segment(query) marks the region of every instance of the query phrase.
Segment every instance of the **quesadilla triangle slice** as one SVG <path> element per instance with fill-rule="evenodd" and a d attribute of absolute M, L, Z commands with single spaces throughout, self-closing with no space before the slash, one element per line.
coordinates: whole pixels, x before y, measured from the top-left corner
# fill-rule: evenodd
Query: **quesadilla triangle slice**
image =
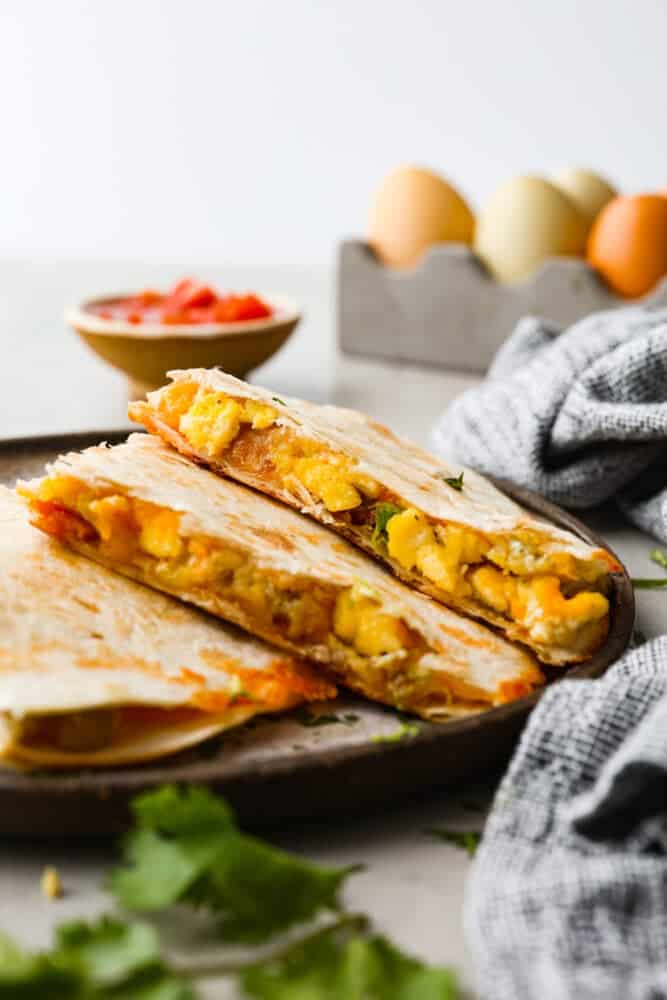
<path fill-rule="evenodd" d="M 261 713 L 282 710 L 308 699 L 332 697 L 336 689 L 302 662 L 169 597 L 137 584 L 69 551 L 34 528 L 28 521 L 28 510 L 15 494 L 0 486 L 0 757 L 8 762 L 59 768 L 110 766 L 140 762 L 177 752 Z"/>
<path fill-rule="evenodd" d="M 204 608 L 287 650 L 322 663 L 335 678 L 371 698 L 433 719 L 471 713 L 528 694 L 543 678 L 531 655 L 480 624 L 464 618 L 401 583 L 354 546 L 282 504 L 197 466 L 155 437 L 138 433 L 114 448 L 96 447 L 58 459 L 43 480 L 21 485 L 22 492 L 30 498 L 35 524 L 80 552 L 112 568 Z"/>
<path fill-rule="evenodd" d="M 545 663 L 560 665 L 584 660 L 603 643 L 608 631 L 610 574 L 622 568 L 609 552 L 588 546 L 573 534 L 531 515 L 478 474 L 440 461 L 361 413 L 278 396 L 214 369 L 170 372 L 173 383 L 130 405 L 130 416 L 192 459 L 280 500 L 322 522 L 388 565 L 400 579 L 451 607 L 494 625 L 511 638 L 531 646 Z"/>

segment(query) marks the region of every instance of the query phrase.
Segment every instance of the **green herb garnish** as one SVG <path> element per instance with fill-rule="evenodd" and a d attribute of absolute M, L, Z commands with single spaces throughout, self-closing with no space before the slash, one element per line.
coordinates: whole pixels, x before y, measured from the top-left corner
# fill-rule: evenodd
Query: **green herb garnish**
<path fill-rule="evenodd" d="M 309 863 L 239 831 L 233 813 L 224 801 L 201 787 L 178 788 L 166 786 L 135 798 L 132 806 L 137 826 L 125 841 L 124 852 L 126 865 L 111 874 L 110 889 L 125 908 L 138 911 L 157 911 L 179 902 L 207 908 L 216 914 L 222 936 L 229 941 L 261 942 L 296 923 L 307 920 L 324 910 L 334 911 L 339 907 L 338 892 L 354 868 L 327 868 Z"/>
<path fill-rule="evenodd" d="M 387 542 L 387 524 L 393 517 L 402 512 L 401 508 L 391 503 L 379 503 L 374 508 L 375 521 L 371 538 L 372 545 L 376 545 Z"/>
<path fill-rule="evenodd" d="M 281 405 L 286 406 L 286 405 L 285 401 L 280 398 L 276 396 L 272 396 L 271 399 L 275 402 Z"/>
<path fill-rule="evenodd" d="M 29 954 L 22 951 L 6 937 L 0 938 L 0 1000 L 103 1000 L 121 997 L 125 1000 L 196 1000 L 197 995 L 183 978 L 171 972 L 161 958 L 157 934 L 151 926 L 139 923 L 130 923 L 107 917 L 95 923 L 73 922 L 62 925 L 57 929 L 54 947 L 47 953 Z"/>
<path fill-rule="evenodd" d="M 663 578 L 641 578 L 631 579 L 633 586 L 637 589 L 662 589 L 667 588 L 667 577 Z M 653 549 L 649 554 L 652 561 L 667 570 L 667 554 L 659 549 Z"/>
<path fill-rule="evenodd" d="M 227 940 L 263 942 L 271 935 L 328 910 L 329 922 L 306 930 L 297 940 L 263 948 L 260 961 L 252 955 L 241 960 L 217 950 L 210 960 L 185 958 L 177 963 L 167 963 L 161 955 L 157 931 L 148 924 L 106 917 L 94 923 L 72 922 L 58 927 L 51 951 L 28 954 L 0 933 L 0 1000 L 202 1000 L 197 982 L 232 975 L 246 998 L 257 1000 L 360 1000 L 418 1000 L 456 1000 L 458 989 L 452 971 L 427 965 L 399 951 L 387 939 L 374 933 L 367 916 L 343 911 L 336 897 L 343 880 L 353 869 L 324 869 L 241 833 L 226 802 L 199 786 L 181 790 L 167 786 L 135 798 L 132 805 L 137 825 L 125 843 L 126 867 L 113 872 L 110 886 L 124 906 L 158 911 L 179 900 L 209 909 L 219 918 L 218 929 Z"/>
<path fill-rule="evenodd" d="M 456 477 L 447 477 L 443 476 L 441 477 L 443 481 L 452 488 L 459 492 L 463 491 L 464 479 L 464 473 L 463 471 Z"/>
<path fill-rule="evenodd" d="M 650 552 L 650 559 L 654 562 L 659 565 L 663 568 L 667 570 L 667 554 L 659 549 L 655 549 Z"/>
<path fill-rule="evenodd" d="M 0 1000 L 202 1000 L 194 983 L 224 975 L 235 975 L 244 997 L 256 1000 L 293 1000 L 297 996 L 306 1000 L 404 1000 L 408 997 L 432 1000 L 455 1000 L 459 995 L 455 975 L 448 969 L 430 966 L 398 950 L 386 938 L 373 933 L 367 918 L 361 914 L 343 914 L 331 925 L 321 928 L 257 961 L 236 962 L 218 958 L 208 963 L 184 962 L 170 968 L 160 955 L 157 935 L 151 926 L 105 918 L 95 924 L 76 922 L 59 927 L 52 951 L 32 954 L 22 951 L 9 938 L 0 935 Z"/>
<path fill-rule="evenodd" d="M 447 969 L 428 966 L 398 950 L 383 936 L 367 934 L 367 921 L 353 917 L 337 926 L 312 936 L 305 946 L 291 948 L 284 956 L 253 965 L 242 974 L 241 982 L 245 995 L 256 1000 L 293 1000 L 297 997 L 309 1000 L 405 1000 L 409 998 L 428 1000 L 456 1000 L 459 994 L 454 974 Z"/>
<path fill-rule="evenodd" d="M 378 743 L 392 743 L 399 742 L 406 739 L 411 739 L 418 735 L 420 731 L 420 724 L 413 722 L 404 722 L 398 729 L 386 735 L 381 734 L 373 737 L 371 742 Z"/>
<path fill-rule="evenodd" d="M 429 834 L 447 843 L 460 848 L 466 851 L 470 857 L 474 856 L 481 838 L 480 832 L 466 831 L 454 831 L 439 827 L 435 827 L 425 831 Z"/>

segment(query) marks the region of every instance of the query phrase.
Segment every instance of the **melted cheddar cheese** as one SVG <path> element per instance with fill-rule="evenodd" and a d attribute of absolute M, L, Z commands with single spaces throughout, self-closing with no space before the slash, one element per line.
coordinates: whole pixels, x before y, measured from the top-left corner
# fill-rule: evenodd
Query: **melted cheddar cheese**
<path fill-rule="evenodd" d="M 374 533 L 373 507 L 382 492 L 379 483 L 359 471 L 356 461 L 314 440 L 304 438 L 279 421 L 279 409 L 186 383 L 177 383 L 162 392 L 159 403 L 162 416 L 205 456 L 217 457 L 230 448 L 243 429 L 271 431 L 262 446 L 272 459 L 269 473 L 278 488 L 300 497 L 303 492 L 349 526 L 353 523 L 345 514 L 362 507 L 370 515 L 353 522 L 361 541 L 370 542 L 383 557 L 386 553 L 401 569 L 422 578 L 450 598 L 491 611 L 501 619 L 511 621 L 523 628 L 525 637 L 539 645 L 559 644 L 577 647 L 578 640 L 585 641 L 587 630 L 608 613 L 608 599 L 599 591 L 599 579 L 605 579 L 608 571 L 598 560 L 580 561 L 570 554 L 546 551 L 538 532 L 530 528 L 518 528 L 510 537 L 489 535 L 455 523 L 433 523 L 419 510 L 397 506 L 380 531 Z M 383 639 L 367 638 L 381 632 L 382 626 L 351 625 L 364 610 L 372 618 L 371 606 L 346 604 L 336 614 L 351 644 L 374 650 L 391 643 L 389 629 Z"/>
<path fill-rule="evenodd" d="M 248 399 L 230 397 L 225 394 L 201 388 L 194 392 L 178 383 L 166 389 L 161 400 L 161 412 L 171 427 L 175 427 L 192 446 L 205 457 L 214 458 L 221 456 L 237 438 L 244 426 L 254 430 L 264 430 L 275 425 L 279 415 L 276 408 Z M 318 442 L 299 439 L 295 434 L 276 434 L 270 450 L 279 484 L 286 485 L 295 480 L 332 513 L 351 510 L 362 504 L 364 497 L 377 497 L 379 485 L 356 469 L 356 463 Z"/>
<path fill-rule="evenodd" d="M 378 602 L 363 586 L 356 585 L 338 595 L 334 614 L 333 625 L 335 634 L 343 641 L 350 644 L 361 654 L 367 656 L 381 656 L 402 651 L 413 645 L 409 630 L 402 620 L 383 612 Z"/>
<path fill-rule="evenodd" d="M 94 528 L 96 541 L 89 543 L 114 565 L 138 569 L 140 577 L 181 595 L 203 587 L 220 596 L 227 608 L 232 605 L 268 633 L 277 629 L 290 641 L 317 643 L 348 652 L 360 676 L 367 657 L 403 658 L 418 647 L 419 639 L 401 619 L 384 611 L 377 595 L 362 584 L 334 590 L 312 583 L 297 583 L 292 576 L 259 568 L 248 554 L 204 536 L 187 537 L 182 534 L 179 513 L 139 499 L 115 493 L 101 494 L 68 477 L 52 477 L 42 482 L 37 503 L 65 505 Z M 77 547 L 80 534 L 67 538 L 72 521 L 63 520 L 59 537 Z M 53 520 L 40 525 L 51 533 L 55 533 Z"/>

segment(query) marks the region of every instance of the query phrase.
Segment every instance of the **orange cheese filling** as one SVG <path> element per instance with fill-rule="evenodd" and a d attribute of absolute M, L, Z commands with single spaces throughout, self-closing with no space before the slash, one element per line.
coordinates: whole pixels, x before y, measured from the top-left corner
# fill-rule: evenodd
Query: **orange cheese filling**
<path fill-rule="evenodd" d="M 418 663 L 430 647 L 402 618 L 384 612 L 379 596 L 360 583 L 347 588 L 336 588 L 281 572 L 260 569 L 246 553 L 204 536 L 188 537 L 182 533 L 179 513 L 118 493 L 93 490 L 71 476 L 54 476 L 42 482 L 37 496 L 29 496 L 37 526 L 87 555 L 97 553 L 103 562 L 172 593 L 192 599 L 240 625 L 250 623 L 252 630 L 270 640 L 279 638 L 328 663 L 350 685 L 373 697 L 418 712 L 436 702 L 441 706 L 461 697 L 488 702 L 490 694 L 468 691 L 463 681 L 449 691 L 441 672 L 422 669 Z M 533 684 L 520 685 L 520 694 L 528 692 Z M 505 701 L 504 692 L 496 700 Z"/>
<path fill-rule="evenodd" d="M 197 452 L 213 460 L 224 455 L 233 467 L 257 469 L 279 489 L 300 497 L 305 489 L 309 498 L 320 503 L 359 540 L 371 541 L 381 556 L 387 555 L 404 570 L 422 577 L 444 594 L 493 611 L 498 617 L 521 626 L 528 640 L 540 645 L 554 644 L 584 651 L 589 638 L 609 612 L 609 604 L 604 592 L 612 560 L 604 553 L 589 561 L 578 560 L 568 553 L 546 552 L 538 532 L 521 528 L 511 536 L 486 534 L 456 523 L 435 524 L 419 511 L 391 498 L 394 511 L 381 532 L 374 531 L 380 498 L 387 499 L 381 485 L 360 471 L 353 460 L 319 442 L 297 436 L 292 429 L 279 425 L 281 400 L 275 398 L 275 407 L 179 381 L 160 394 L 160 414 L 170 427 L 180 432 Z"/>

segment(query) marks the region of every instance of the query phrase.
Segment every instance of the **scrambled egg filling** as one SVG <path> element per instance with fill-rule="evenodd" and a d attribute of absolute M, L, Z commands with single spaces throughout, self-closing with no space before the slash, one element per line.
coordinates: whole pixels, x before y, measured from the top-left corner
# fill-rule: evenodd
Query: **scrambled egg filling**
<path fill-rule="evenodd" d="M 361 584 L 343 590 L 296 578 L 291 574 L 261 569 L 243 552 L 203 536 L 187 537 L 182 534 L 179 513 L 141 500 L 114 493 L 100 495 L 76 479 L 62 476 L 46 479 L 41 485 L 38 500 L 38 512 L 48 517 L 49 503 L 56 503 L 55 518 L 66 506 L 68 516 L 76 515 L 86 520 L 95 529 L 95 541 L 90 541 L 113 563 L 137 567 L 143 577 L 163 583 L 167 589 L 179 593 L 205 587 L 207 594 L 218 593 L 222 600 L 233 603 L 256 623 L 268 631 L 278 630 L 291 641 L 330 645 L 339 650 L 342 644 L 363 658 L 395 655 L 402 657 L 418 646 L 417 637 L 402 620 L 383 611 L 375 594 Z M 72 521 L 66 519 L 62 522 L 48 521 L 43 524 L 46 529 L 64 539 L 79 540 Z"/>
<path fill-rule="evenodd" d="M 358 508 L 366 498 L 376 498 L 380 487 L 369 477 L 358 472 L 353 461 L 318 442 L 301 439 L 291 433 L 278 433 L 279 405 L 275 407 L 249 399 L 234 398 L 222 393 L 177 382 L 163 393 L 160 404 L 161 414 L 168 424 L 178 430 L 197 451 L 209 458 L 218 457 L 229 448 L 245 427 L 257 431 L 275 427 L 276 433 L 270 447 L 275 477 L 287 488 L 295 481 L 333 514 Z"/>
<path fill-rule="evenodd" d="M 535 643 L 571 645 L 585 628 L 607 616 L 609 606 L 607 598 L 599 592 L 580 590 L 567 597 L 562 592 L 562 581 L 552 568 L 559 568 L 565 577 L 574 578 L 573 560 L 568 554 L 559 554 L 555 560 L 540 559 L 527 543 L 517 539 L 494 542 L 471 530 L 455 524 L 433 525 L 419 512 L 411 508 L 396 514 L 388 520 L 385 528 L 387 552 L 405 569 L 419 571 L 429 580 L 448 593 L 481 602 L 502 617 L 522 625 Z"/>
<path fill-rule="evenodd" d="M 447 594 L 479 603 L 524 627 L 529 638 L 538 643 L 572 644 L 584 637 L 587 627 L 600 621 L 608 612 L 608 599 L 596 589 L 584 591 L 584 584 L 595 588 L 606 572 L 594 559 L 585 564 L 566 553 L 544 553 L 538 533 L 527 529 L 517 531 L 513 538 L 488 536 L 457 524 L 431 524 L 424 514 L 412 508 L 395 508 L 377 533 L 377 501 L 383 491 L 377 482 L 358 471 L 354 461 L 319 442 L 300 438 L 285 427 L 277 428 L 280 400 L 275 407 L 184 383 L 177 383 L 164 392 L 160 404 L 162 416 L 202 454 L 215 458 L 231 447 L 244 428 L 255 430 L 273 429 L 275 433 L 264 441 L 272 463 L 271 473 L 280 487 L 298 492 L 301 488 L 348 524 L 352 520 L 358 533 L 371 535 L 374 546 L 385 550 L 404 570 L 418 573 Z M 579 591 L 565 597 L 563 588 Z"/>

